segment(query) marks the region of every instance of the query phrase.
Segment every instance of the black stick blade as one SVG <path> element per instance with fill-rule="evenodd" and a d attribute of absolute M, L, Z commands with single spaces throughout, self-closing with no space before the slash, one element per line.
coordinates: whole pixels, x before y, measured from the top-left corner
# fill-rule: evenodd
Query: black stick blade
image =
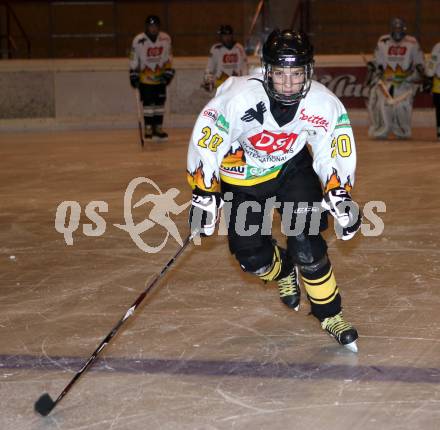
<path fill-rule="evenodd" d="M 46 416 L 51 412 L 55 405 L 55 403 L 52 399 L 49 394 L 45 393 L 37 400 L 34 406 L 36 412 L 43 416 Z"/>

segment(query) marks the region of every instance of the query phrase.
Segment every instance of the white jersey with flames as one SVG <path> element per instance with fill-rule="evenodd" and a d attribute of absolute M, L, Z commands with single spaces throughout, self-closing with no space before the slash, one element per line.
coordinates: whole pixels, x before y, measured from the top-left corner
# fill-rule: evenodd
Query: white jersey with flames
<path fill-rule="evenodd" d="M 146 84 L 159 84 L 163 83 L 162 77 L 164 72 L 172 67 L 172 62 L 171 39 L 169 35 L 163 32 L 159 32 L 157 39 L 154 43 L 145 33 L 140 33 L 134 38 L 131 49 L 130 60 L 130 69 L 140 71 L 140 82 Z"/>
<path fill-rule="evenodd" d="M 231 49 L 220 43 L 217 43 L 212 46 L 210 50 L 210 54 L 206 71 L 206 74 L 213 75 L 216 80 L 221 80 L 222 82 L 230 76 L 240 76 L 247 75 L 248 69 L 247 57 L 243 47 L 240 43 L 235 43 Z"/>
<path fill-rule="evenodd" d="M 405 81 L 409 82 L 417 79 L 418 75 L 415 69 L 417 65 L 424 65 L 424 55 L 417 41 L 413 36 L 407 35 L 399 42 L 394 41 L 390 35 L 384 35 L 380 37 L 374 53 L 374 59 L 377 65 L 383 67 L 384 71 L 384 79 L 397 85 Z"/>
<path fill-rule="evenodd" d="M 433 77 L 433 82 L 432 93 L 440 93 L 440 43 L 437 43 L 433 48 L 431 53 L 431 57 L 427 69 L 427 75 Z"/>
<path fill-rule="evenodd" d="M 313 81 L 307 96 L 300 101 L 296 114 L 292 121 L 282 126 L 277 123 L 270 110 L 270 102 L 263 85 L 261 75 L 229 78 L 218 90 L 215 97 L 204 107 L 195 124 L 189 146 L 187 171 L 189 184 L 202 190 L 216 192 L 220 191 L 220 179 L 225 182 L 243 186 L 250 186 L 267 181 L 278 176 L 284 164 L 293 158 L 309 143 L 312 150 L 314 162 L 313 167 L 320 178 L 326 191 L 341 185 L 350 191 L 354 181 L 356 158 L 355 143 L 349 119 L 346 110 L 337 97 L 322 84 Z"/>

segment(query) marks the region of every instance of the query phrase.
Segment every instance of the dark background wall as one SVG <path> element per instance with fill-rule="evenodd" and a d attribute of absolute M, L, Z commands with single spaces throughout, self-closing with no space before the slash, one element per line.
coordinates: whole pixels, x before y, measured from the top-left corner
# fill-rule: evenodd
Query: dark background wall
<path fill-rule="evenodd" d="M 389 22 L 393 16 L 401 16 L 407 20 L 409 32 L 417 36 L 426 52 L 440 39 L 440 18 L 438 11 L 440 0 L 266 0 L 252 36 L 249 31 L 259 0 L 159 0 L 137 1 L 18 1 L 0 2 L 0 13 L 1 57 L 25 58 L 27 54 L 26 41 L 16 21 L 10 16 L 10 41 L 9 46 L 5 37 L 7 26 L 7 2 L 31 41 L 31 58 L 116 57 L 127 56 L 130 44 L 134 35 L 143 30 L 144 19 L 149 14 L 159 14 L 163 23 L 162 28 L 172 36 L 175 56 L 196 56 L 207 55 L 208 47 L 217 40 L 216 31 L 220 24 L 229 23 L 235 28 L 237 40 L 245 44 L 260 37 L 265 28 L 284 27 L 305 25 L 312 39 L 318 54 L 355 54 L 372 51 L 380 35 L 388 32 Z M 303 19 L 296 13 L 297 7 L 301 7 Z"/>

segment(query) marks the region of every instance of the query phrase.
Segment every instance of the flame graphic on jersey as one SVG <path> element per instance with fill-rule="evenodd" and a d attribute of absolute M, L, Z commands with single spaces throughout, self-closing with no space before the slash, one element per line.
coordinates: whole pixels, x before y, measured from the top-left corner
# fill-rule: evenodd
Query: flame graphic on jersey
<path fill-rule="evenodd" d="M 346 183 L 344 185 L 345 190 L 350 193 L 353 187 L 351 183 L 351 180 L 350 175 L 348 175 Z"/>
<path fill-rule="evenodd" d="M 327 179 L 324 191 L 326 193 L 331 190 L 335 188 L 340 188 L 341 186 L 341 181 L 335 168 L 333 168 L 333 172 L 331 176 Z M 348 176 L 347 179 L 346 184 L 345 182 L 344 187 L 347 192 L 351 192 L 352 188 L 352 186 L 350 176 Z"/>
<path fill-rule="evenodd" d="M 410 64 L 409 69 L 405 70 L 399 65 L 396 66 L 395 70 L 389 65 L 387 65 L 384 72 L 384 76 L 386 80 L 392 80 L 397 82 L 405 80 L 411 73 L 411 69 L 412 67 Z"/>
<path fill-rule="evenodd" d="M 243 166 L 246 165 L 244 153 L 244 151 L 242 148 L 238 148 L 235 152 L 230 152 L 226 154 L 222 161 L 222 167 L 230 168 L 231 167 Z"/>
<path fill-rule="evenodd" d="M 216 174 L 212 174 L 210 181 L 210 185 L 207 187 L 205 184 L 205 175 L 203 169 L 203 164 L 200 160 L 199 167 L 193 172 L 187 171 L 187 180 L 192 189 L 198 188 L 205 191 L 212 192 L 220 192 L 220 185 L 219 181 L 215 175 Z"/>
<path fill-rule="evenodd" d="M 154 69 L 150 68 L 147 64 L 142 71 L 140 77 L 141 82 L 147 84 L 159 84 L 163 83 L 162 81 L 162 77 L 165 71 L 171 68 L 171 63 L 168 61 L 161 66 L 157 63 Z"/>

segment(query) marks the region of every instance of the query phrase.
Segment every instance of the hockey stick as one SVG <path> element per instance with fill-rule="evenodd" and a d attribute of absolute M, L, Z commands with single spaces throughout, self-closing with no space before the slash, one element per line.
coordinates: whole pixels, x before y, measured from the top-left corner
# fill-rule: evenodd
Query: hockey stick
<path fill-rule="evenodd" d="M 409 96 L 413 94 L 413 90 L 408 90 L 400 95 L 395 97 L 391 96 L 385 84 L 382 80 L 378 80 L 378 85 L 381 91 L 385 97 L 386 99 L 386 103 L 392 106 L 394 106 L 402 102 L 408 98 Z"/>
<path fill-rule="evenodd" d="M 407 91 L 400 95 L 393 98 L 393 102 L 392 104 L 394 105 L 398 104 L 403 101 L 407 99 L 407 98 L 413 94 L 413 90 L 407 90 Z"/>
<path fill-rule="evenodd" d="M 394 100 L 390 93 L 389 92 L 383 80 L 381 79 L 379 79 L 377 83 L 378 86 L 380 90 L 385 97 L 387 104 L 392 105 L 394 105 Z"/>
<path fill-rule="evenodd" d="M 129 317 L 131 317 L 150 291 L 166 272 L 175 262 L 191 241 L 199 232 L 195 231 L 187 236 L 181 247 L 162 269 L 160 273 L 156 276 L 139 296 L 129 309 L 108 334 L 78 372 L 74 376 L 54 402 L 48 393 L 44 393 L 35 403 L 34 407 L 36 411 L 43 416 L 47 416 L 70 390 L 75 383 L 90 366 L 95 362 L 99 355 L 117 333 L 121 327 Z"/>
<path fill-rule="evenodd" d="M 137 109 L 138 123 L 138 128 L 139 132 L 140 142 L 142 149 L 144 148 L 144 142 L 142 125 L 143 119 L 143 114 L 142 116 L 140 105 L 141 107 L 141 102 L 140 98 L 139 89 L 135 89 L 135 93 Z"/>

